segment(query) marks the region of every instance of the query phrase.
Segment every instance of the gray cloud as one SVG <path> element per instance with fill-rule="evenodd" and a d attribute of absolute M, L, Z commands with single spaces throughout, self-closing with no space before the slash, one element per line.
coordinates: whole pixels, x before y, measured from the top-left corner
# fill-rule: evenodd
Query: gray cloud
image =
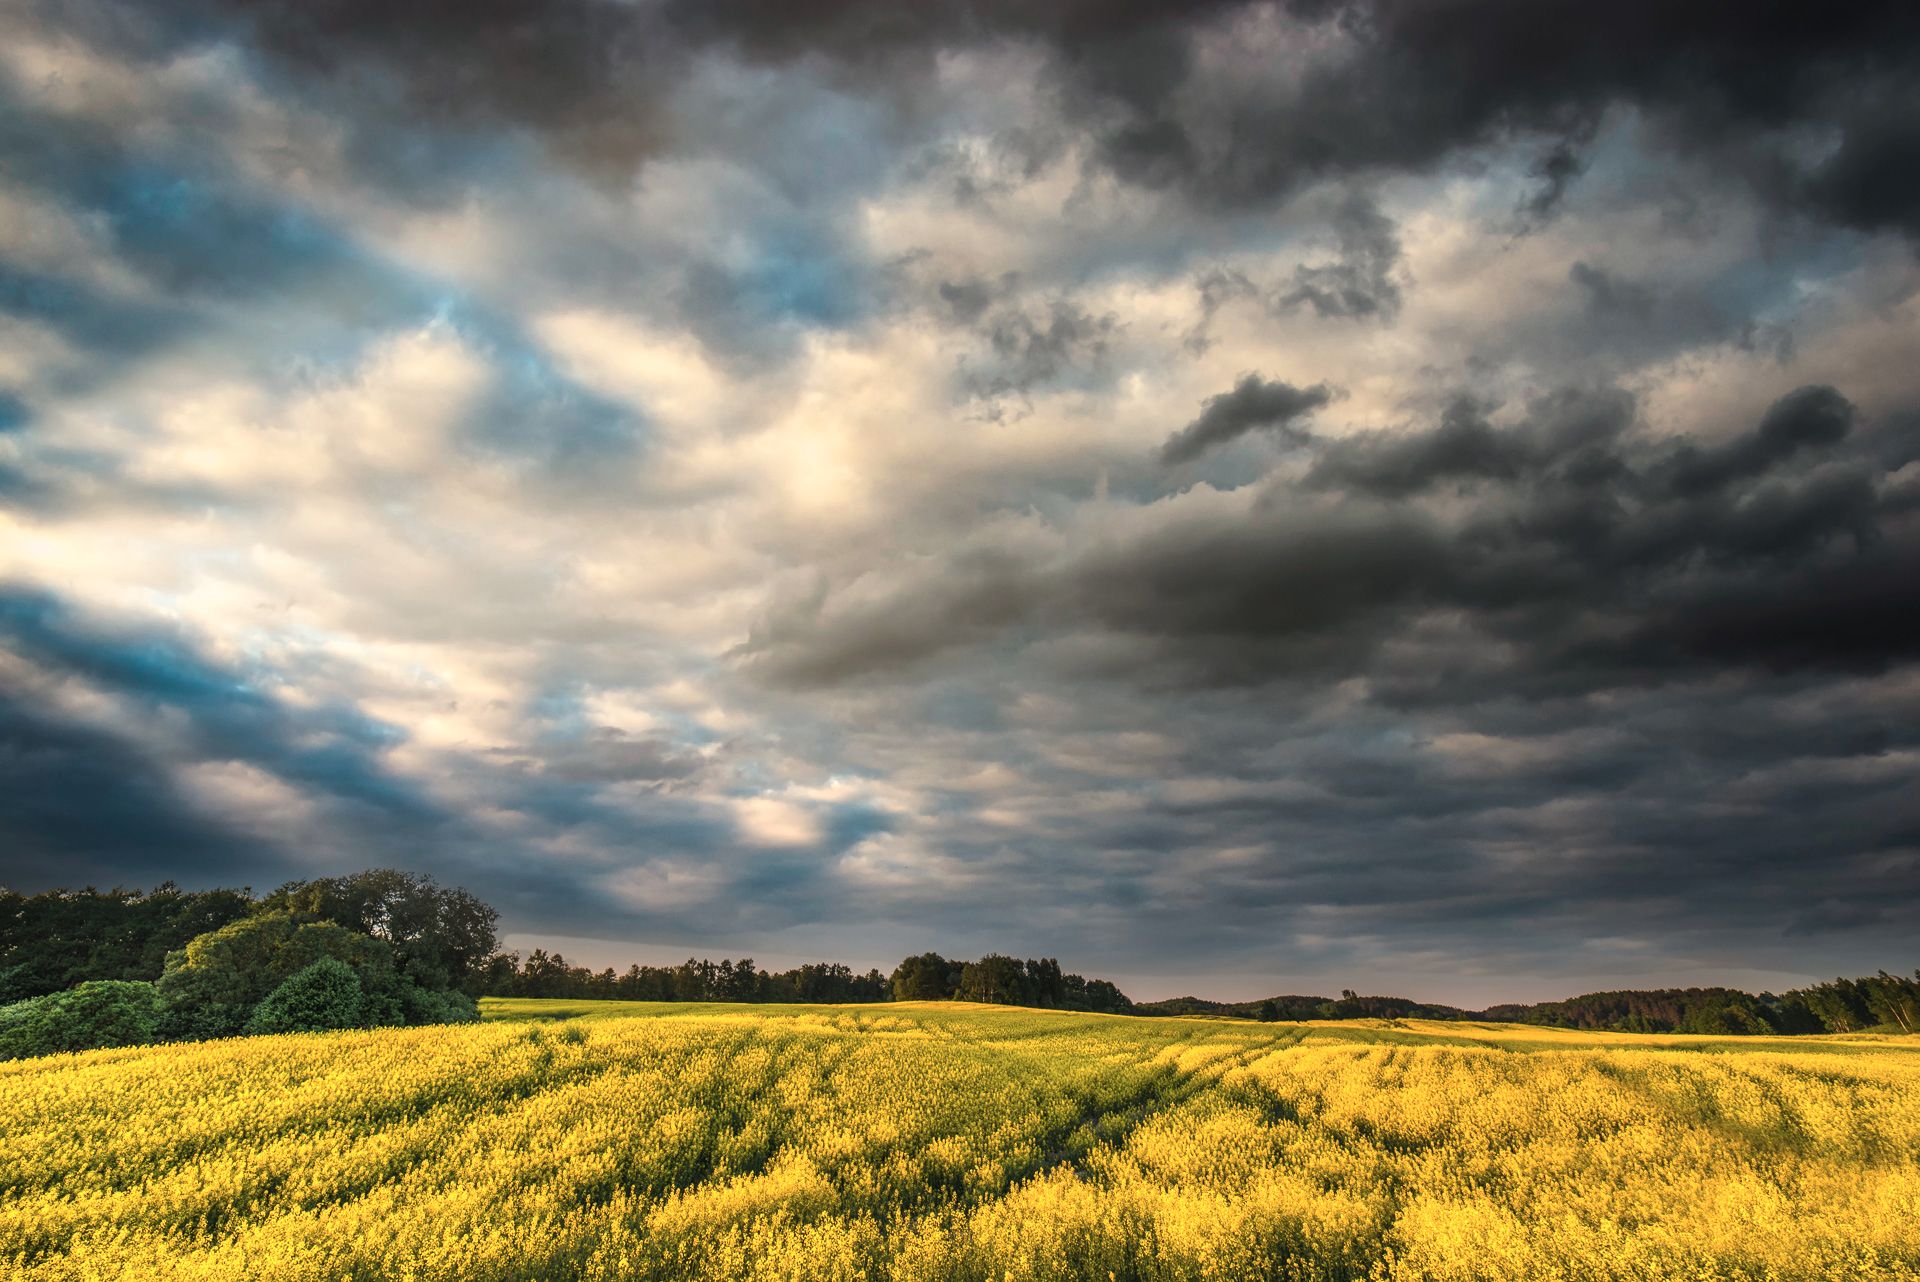
<path fill-rule="evenodd" d="M 0 859 L 0 883 L 37 885 L 54 876 L 66 884 L 145 882 L 152 870 L 164 866 L 185 883 L 278 874 L 292 866 L 271 843 L 236 832 L 221 818 L 179 794 L 166 771 L 111 734 L 71 724 L 11 695 L 0 694 L 0 802 L 4 803 L 5 856 Z"/>
<path fill-rule="evenodd" d="M 1296 424 L 1330 402 L 1337 393 L 1324 383 L 1301 388 L 1279 381 L 1268 381 L 1256 374 L 1246 374 L 1230 391 L 1208 398 L 1199 417 L 1169 437 L 1159 453 L 1164 464 L 1188 462 L 1214 448 L 1253 431 L 1270 431 L 1299 442 L 1305 436 Z"/>
<path fill-rule="evenodd" d="M 181 750 L 205 760 L 250 762 L 293 784 L 307 786 L 375 812 L 387 823 L 430 826 L 442 817 L 437 806 L 387 773 L 378 763 L 379 752 L 396 742 L 401 732 L 344 706 L 323 706 L 295 714 L 273 697 L 272 680 L 228 670 L 205 660 L 185 638 L 158 629 L 118 631 L 88 625 L 51 594 L 16 587 L 0 594 L 0 636 L 9 651 L 47 670 L 53 679 L 78 678 L 152 713 L 164 710 L 182 715 Z"/>
<path fill-rule="evenodd" d="M 635 738 L 610 727 L 598 727 L 578 741 L 551 745 L 544 751 L 532 754 L 502 749 L 498 754 L 516 768 L 533 770 L 542 775 L 575 783 L 634 782 L 666 786 L 700 774 L 707 764 L 698 754 L 689 753 L 660 738 Z"/>
<path fill-rule="evenodd" d="M 1456 151 L 1515 136 L 1546 140 L 1542 210 L 1557 204 L 1576 163 L 1571 158 L 1609 107 L 1630 106 L 1655 121 L 1664 144 L 1724 161 L 1730 172 L 1797 210 L 1856 227 L 1913 231 L 1917 205 L 1906 181 L 1915 23 L 1909 6 L 1882 1 L 1819 14 L 1789 5 L 1696 14 L 1647 0 L 1605 8 L 1569 3 L 1518 6 L 1493 0 L 1447 10 L 1383 0 L 1281 5 L 1255 2 L 1019 5 L 994 1 L 901 7 L 874 3 L 629 5 L 579 0 L 542 6 L 537 21 L 519 5 L 228 4 L 181 7 L 174 22 L 127 18 L 111 6 L 81 6 L 67 24 L 151 49 L 224 37 L 240 41 L 332 109 L 363 116 L 355 145 L 391 186 L 405 183 L 405 159 L 434 151 L 432 132 L 376 130 L 374 120 L 420 122 L 455 140 L 507 129 L 527 131 L 563 160 L 610 178 L 674 147 L 684 125 L 672 112 L 673 90 L 693 56 L 718 52 L 774 66 L 818 59 L 854 88 L 908 102 L 940 52 L 1009 44 L 1042 52 L 1052 66 L 1068 116 L 1094 139 L 1103 163 L 1126 180 L 1230 204 L 1262 201 L 1332 176 L 1428 166 Z M 1224 80 L 1197 55 L 1202 37 L 1262 17 L 1317 40 L 1330 52 L 1293 72 Z M 1791 134 L 1810 123 L 1836 130 L 1841 145 L 1819 160 L 1803 160 Z"/>
<path fill-rule="evenodd" d="M 1401 258 L 1401 247 L 1395 226 L 1364 194 L 1352 193 L 1338 205 L 1329 221 L 1337 236 L 1338 256 L 1334 263 L 1297 267 L 1292 284 L 1275 302 L 1281 308 L 1307 307 L 1323 318 L 1392 317 L 1400 307 L 1402 294 L 1392 275 Z"/>
<path fill-rule="evenodd" d="M 1657 683 L 1719 666 L 1870 672 L 1917 656 L 1905 623 L 1920 609 L 1920 541 L 1902 488 L 1858 448 L 1844 449 L 1856 411 L 1834 388 L 1803 387 L 1779 399 L 1751 432 L 1717 448 L 1624 442 L 1632 402 L 1616 391 L 1564 392 L 1538 400 L 1522 423 L 1495 428 L 1470 401 L 1458 401 L 1427 431 L 1330 441 L 1297 487 L 1276 481 L 1252 511 L 1182 517 L 1177 499 L 1162 503 L 1166 515 L 1043 560 L 977 552 L 846 613 L 816 603 L 812 617 L 770 624 L 755 651 L 768 671 L 813 681 L 849 678 L 1018 630 L 1104 629 L 1135 646 L 1139 664 L 1191 681 L 1329 680 L 1368 673 L 1399 699 L 1489 698 L 1497 687 L 1548 694 Z M 1324 388 L 1305 392 L 1250 376 L 1168 444 L 1173 459 L 1325 401 Z M 1393 650 L 1417 642 L 1422 621 L 1444 613 L 1489 647 L 1474 675 L 1397 661 Z M 1476 500 L 1462 511 L 1407 500 L 1472 486 Z"/>

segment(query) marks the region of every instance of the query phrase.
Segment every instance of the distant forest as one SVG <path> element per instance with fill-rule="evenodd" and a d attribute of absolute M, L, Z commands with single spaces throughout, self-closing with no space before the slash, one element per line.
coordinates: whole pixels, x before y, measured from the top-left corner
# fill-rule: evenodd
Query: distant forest
<path fill-rule="evenodd" d="M 899 1000 L 959 1000 L 1054 1009 L 1130 1014 L 1135 1005 L 1112 983 L 1064 972 L 1057 960 L 988 955 L 975 961 L 950 960 L 931 952 L 905 959 L 889 976 L 874 968 L 861 975 L 839 963 L 815 963 L 776 973 L 757 968 L 752 958 L 714 962 L 697 958 L 669 967 L 631 965 L 622 973 L 610 967 L 597 971 L 568 964 L 563 956 L 535 949 L 522 961 L 517 954 L 498 954 L 489 962 L 480 991 L 486 995 L 555 998 L 598 998 L 663 1001 L 817 1002 L 875 1002 Z"/>
<path fill-rule="evenodd" d="M 1338 1000 L 1312 996 L 1280 996 L 1256 1001 L 1222 1003 L 1191 996 L 1133 1005 L 1135 1014 L 1206 1015 L 1264 1020 L 1351 1019 L 1423 1019 L 1516 1023 L 1599 1031 L 1725 1035 L 1781 1035 L 1854 1032 L 1882 1028 L 1905 1033 L 1920 1032 L 1920 970 L 1911 979 L 1882 972 L 1869 978 L 1835 980 L 1775 995 L 1717 987 L 1599 992 L 1538 1004 L 1503 1004 L 1476 1011 L 1382 996 L 1360 996 L 1346 990 Z"/>
<path fill-rule="evenodd" d="M 289 884 L 260 899 L 248 889 L 56 890 L 30 896 L 0 888 L 0 1057 L 170 1039 L 472 1019 L 477 996 L 727 1002 L 859 1002 L 951 1000 L 1118 1014 L 1193 1015 L 1271 1021 L 1413 1018 L 1512 1022 L 1590 1030 L 1741 1035 L 1920 1030 L 1920 973 L 1840 979 L 1778 994 L 1707 988 L 1603 992 L 1532 1005 L 1501 1005 L 1478 1011 L 1345 991 L 1337 998 L 1293 994 L 1231 1004 L 1190 997 L 1136 1004 L 1110 981 L 1066 972 L 1056 959 L 991 955 L 968 961 L 926 952 L 906 958 L 889 974 L 827 962 L 768 972 L 749 958 L 592 970 L 539 948 L 523 956 L 498 950 L 496 911 L 466 891 L 393 869 Z"/>

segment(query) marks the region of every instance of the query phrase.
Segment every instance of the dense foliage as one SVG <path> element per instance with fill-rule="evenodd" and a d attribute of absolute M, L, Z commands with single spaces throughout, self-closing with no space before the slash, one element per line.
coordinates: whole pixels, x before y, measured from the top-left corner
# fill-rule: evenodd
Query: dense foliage
<path fill-rule="evenodd" d="M 307 919 L 328 921 L 388 944 L 395 971 L 419 987 L 431 990 L 474 989 L 497 945 L 495 929 L 499 912 L 462 888 L 441 888 L 430 878 L 390 869 L 374 869 L 360 874 L 288 883 L 270 894 L 262 904 L 264 910 L 285 912 Z"/>
<path fill-rule="evenodd" d="M 349 966 L 333 957 L 324 957 L 287 978 L 254 1008 L 244 1028 L 250 1034 L 341 1030 L 360 1026 L 365 1006 L 365 989 L 357 973 Z"/>
<path fill-rule="evenodd" d="M 1814 1032 L 1825 1031 L 1821 1022 L 1810 1014 L 1804 1005 L 1766 994 L 1759 997 L 1723 987 L 1599 992 L 1548 1003 L 1495 1006 L 1483 1013 L 1485 1018 L 1572 1028 L 1638 1032 L 1679 1032 L 1721 1035 Z"/>
<path fill-rule="evenodd" d="M 27 997 L 0 1008 L 0 1058 L 164 1040 L 193 1040 L 262 1031 L 455 1022 L 476 1019 L 476 1006 L 460 986 L 478 986 L 484 959 L 493 954 L 495 912 L 464 891 L 439 889 L 429 878 L 376 869 L 357 876 L 291 883 L 258 902 L 246 891 L 181 892 L 169 883 L 149 894 L 123 890 L 54 891 L 30 897 L 0 891 L 0 978 Z"/>
<path fill-rule="evenodd" d="M 51 1054 L 104 1047 L 136 1045 L 154 1041 L 162 1009 L 154 985 L 143 981 L 90 980 L 65 991 L 22 1000 L 0 1008 L 0 1059 Z"/>
<path fill-rule="evenodd" d="M 1908 1033 L 1920 1032 L 1920 970 L 1910 979 L 1892 975 L 1882 971 L 1872 977 L 1854 980 L 1842 978 L 1788 994 L 1789 998 L 1801 1002 L 1812 1016 L 1829 1030 L 1845 1032 L 1890 1025 Z"/>
<path fill-rule="evenodd" d="M 470 1282 L 707 1279 L 945 1282 L 1298 1279 L 1392 1282 L 1920 1280 L 1920 1050 L 1900 1041 L 1666 1042 L 1563 1030 L 1431 1023 L 1278 1025 L 922 1006 L 847 1008 L 608 1004 L 608 1017 L 266 1038 L 0 1065 L 0 1271 L 23 1282 L 459 1278 Z M 496 1013 L 557 1016 L 559 1003 L 491 1003 Z"/>
<path fill-rule="evenodd" d="M 971 962 L 951 961 L 931 952 L 905 959 L 894 971 L 889 985 L 894 1000 L 934 1000 L 949 999 L 1040 1008 L 1123 1013 L 1133 1010 L 1133 1003 L 1111 982 L 1063 972 L 1058 960 L 1048 958 L 1023 960 L 993 953 Z"/>
<path fill-rule="evenodd" d="M 399 972 L 387 942 L 328 921 L 307 919 L 285 911 L 263 911 L 198 938 L 172 957 L 157 986 L 165 1008 L 160 1030 L 166 1037 L 186 1039 L 227 1036 L 245 1031 L 256 1010 L 286 981 L 324 960 L 333 962 L 356 978 L 358 1022 L 364 1026 L 430 1023 L 472 1017 L 472 1000 L 457 993 L 423 988 Z"/>
<path fill-rule="evenodd" d="M 1884 1025 L 1905 1032 L 1920 1032 L 1920 971 L 1909 979 L 1882 972 L 1872 978 L 1835 980 L 1778 995 L 1767 993 L 1756 995 L 1725 988 L 1702 988 L 1601 992 L 1545 1004 L 1495 1006 L 1475 1017 L 1572 1028 L 1632 1032 L 1674 1032 L 1716 1035 L 1854 1032 Z"/>
<path fill-rule="evenodd" d="M 121 889 L 54 890 L 29 897 L 0 887 L 0 1004 L 50 994 L 93 980 L 155 980 L 162 974 L 167 954 L 186 945 L 191 939 L 252 913 L 258 906 L 248 890 L 222 889 L 186 893 L 169 881 L 149 892 Z"/>

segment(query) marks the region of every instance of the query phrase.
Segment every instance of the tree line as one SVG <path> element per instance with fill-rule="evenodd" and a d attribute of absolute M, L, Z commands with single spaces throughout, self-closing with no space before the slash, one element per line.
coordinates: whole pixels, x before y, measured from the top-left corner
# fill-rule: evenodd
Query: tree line
<path fill-rule="evenodd" d="M 1063 972 L 1059 962 L 1053 958 L 1021 959 L 993 953 L 974 961 L 949 960 L 932 951 L 904 959 L 892 974 L 889 987 L 892 1000 L 950 1000 L 1108 1013 L 1131 1013 L 1136 1006 L 1110 981 Z"/>
<path fill-rule="evenodd" d="M 1134 1005 L 1113 983 L 1065 972 L 1056 958 L 1020 959 L 992 953 L 975 961 L 949 960 L 932 951 L 904 959 L 889 976 L 874 968 L 860 974 L 840 963 L 813 963 L 774 973 L 757 967 L 751 958 L 716 962 L 693 958 L 674 966 L 631 965 L 624 971 L 570 965 L 562 955 L 535 948 L 525 956 L 502 952 L 489 960 L 478 990 L 486 995 L 547 998 L 796 1003 L 847 1003 L 922 1000 L 959 1000 L 1043 1008 L 1125 1013 Z"/>
<path fill-rule="evenodd" d="M 522 959 L 518 953 L 499 953 L 488 960 L 479 990 L 489 996 L 513 997 L 698 1002 L 850 1003 L 888 1000 L 888 980 L 876 968 L 861 975 L 842 963 L 814 963 L 775 973 L 757 967 L 751 958 L 712 960 L 690 958 L 677 966 L 630 966 L 621 973 L 610 967 L 597 971 L 568 963 L 563 955 L 535 948 Z"/>
<path fill-rule="evenodd" d="M 1265 1022 L 1282 1021 L 1369 1019 L 1474 1019 L 1473 1012 L 1391 996 L 1363 996 L 1344 989 L 1339 999 L 1305 995 L 1281 995 L 1253 1001 L 1217 1002 L 1190 996 L 1137 1004 L 1136 1013 L 1163 1015 L 1205 1015 L 1253 1019 Z"/>
<path fill-rule="evenodd" d="M 1779 994 L 1751 994 L 1725 987 L 1601 992 L 1560 1001 L 1521 1006 L 1496 1006 L 1478 1014 L 1481 1018 L 1573 1028 L 1629 1032 L 1667 1032 L 1731 1035 L 1846 1033 L 1884 1027 L 1907 1033 L 1920 1032 L 1920 970 L 1911 979 L 1881 971 L 1874 976 L 1852 979 L 1840 978 Z"/>
<path fill-rule="evenodd" d="M 1557 1001 L 1529 1004 L 1502 1004 L 1475 1011 L 1384 996 L 1361 996 L 1347 989 L 1338 999 L 1293 995 L 1241 1002 L 1216 1002 L 1190 996 L 1136 1004 L 1136 1014 L 1205 1015 L 1272 1021 L 1417 1018 L 1443 1020 L 1519 1023 L 1594 1031 L 1697 1034 L 1723 1036 L 1843 1033 L 1880 1029 L 1909 1033 L 1920 1032 L 1920 970 L 1911 979 L 1884 972 L 1858 979 L 1841 978 L 1778 994 L 1757 994 L 1721 987 L 1596 992 Z"/>
<path fill-rule="evenodd" d="M 349 876 L 293 881 L 257 899 L 249 888 L 187 892 L 169 881 L 152 890 L 54 890 L 31 896 L 0 888 L 0 1058 L 103 1046 L 255 1033 L 472 1020 L 478 996 L 661 1001 L 835 1003 L 948 1000 L 1118 1014 L 1205 1015 L 1268 1021 L 1413 1018 L 1498 1021 L 1604 1031 L 1730 1035 L 1920 1031 L 1920 973 L 1832 980 L 1779 994 L 1703 988 L 1601 992 L 1554 1002 L 1494 1006 L 1478 1011 L 1345 991 L 1337 998 L 1288 994 L 1247 1002 L 1214 1002 L 1192 996 L 1135 1004 L 1114 983 L 1064 971 L 1057 959 L 990 954 L 969 962 L 927 952 L 906 958 L 889 974 L 824 962 L 771 972 L 747 958 L 593 970 L 538 948 L 523 956 L 498 949 L 497 912 L 469 892 L 398 870 L 377 869 Z"/>

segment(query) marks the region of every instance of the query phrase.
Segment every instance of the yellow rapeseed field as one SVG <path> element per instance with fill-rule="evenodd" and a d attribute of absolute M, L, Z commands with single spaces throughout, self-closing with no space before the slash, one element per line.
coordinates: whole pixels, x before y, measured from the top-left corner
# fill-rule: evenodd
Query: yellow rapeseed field
<path fill-rule="evenodd" d="M 936 1004 L 851 1007 L 643 1006 L 540 1003 L 492 1003 L 484 1025 L 266 1037 L 0 1063 L 0 1274 L 19 1279 L 1270 1279 L 1920 1279 L 1920 1042 L 1865 1037 L 1750 1041 L 1588 1035 L 1501 1026 L 1407 1023 L 1276 1025 L 1091 1016 Z"/>

